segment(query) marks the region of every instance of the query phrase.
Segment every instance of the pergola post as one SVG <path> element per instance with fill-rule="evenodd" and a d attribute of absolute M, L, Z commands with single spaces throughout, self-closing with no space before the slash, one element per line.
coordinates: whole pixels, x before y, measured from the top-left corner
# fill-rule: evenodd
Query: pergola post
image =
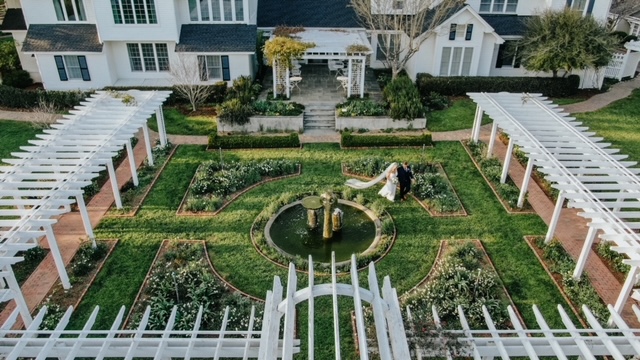
<path fill-rule="evenodd" d="M 16 208 L 20 210 L 24 210 L 26 208 L 23 205 L 19 204 L 15 206 L 17 207 Z M 14 196 L 12 197 L 16 200 L 21 200 L 21 196 Z"/>
<path fill-rule="evenodd" d="M 533 162 L 532 158 L 529 158 L 528 161 L 523 181 L 518 200 L 517 205 L 518 208 L 522 208 L 522 207 L 524 203 L 525 195 L 527 192 L 530 179 L 533 168 Z"/>
<path fill-rule="evenodd" d="M 636 277 L 638 274 L 639 267 L 635 266 L 632 266 L 628 273 L 624 283 L 614 306 L 614 310 L 619 314 L 623 311 L 624 305 L 627 301 L 635 284 Z"/>
<path fill-rule="evenodd" d="M 552 217 L 550 221 L 549 226 L 547 233 L 545 237 L 545 244 L 549 243 L 552 239 L 554 235 L 564 201 L 564 192 L 560 190 L 558 196 Z"/>
<path fill-rule="evenodd" d="M 154 166 L 153 156 L 149 130 L 148 126 L 146 124 L 142 126 L 143 132 L 143 133 L 147 155 L 148 163 L 150 166 Z"/>
<path fill-rule="evenodd" d="M 5 274 L 4 278 L 9 288 L 15 296 L 13 298 L 20 313 L 20 315 L 26 328 L 31 324 L 32 320 L 28 306 L 16 278 L 11 266 L 7 265 L 3 269 L 6 275 Z"/>
<path fill-rule="evenodd" d="M 486 158 L 490 158 L 492 156 L 493 148 L 495 143 L 495 139 L 497 134 L 498 124 L 494 121 L 492 126 L 490 139 L 488 144 Z"/>
<path fill-rule="evenodd" d="M 589 227 L 589 229 L 578 259 L 572 277 L 575 279 L 579 279 L 583 272 L 586 262 L 597 232 L 597 229 L 593 227 Z"/>
<path fill-rule="evenodd" d="M 50 249 L 64 289 L 70 289 L 71 286 L 68 275 L 66 271 L 64 262 L 63 260 L 51 225 L 45 225 L 44 228 Z"/>
<path fill-rule="evenodd" d="M 116 206 L 118 209 L 122 209 L 122 203 L 120 195 L 119 188 L 115 171 L 112 159 L 107 160 L 107 167 L 113 193 Z"/>
<path fill-rule="evenodd" d="M 476 107 L 476 111 L 474 119 L 474 123 L 472 131 L 472 138 L 473 142 L 478 142 L 479 138 L 481 123 L 482 118 L 484 113 L 481 107 L 479 105 Z"/>
<path fill-rule="evenodd" d="M 514 146 L 514 143 L 513 138 L 510 138 L 507 150 L 505 157 L 503 168 L 501 176 L 500 183 L 503 184 L 505 183 L 508 175 L 508 171 L 510 166 L 510 163 Z"/>
<path fill-rule="evenodd" d="M 92 227 L 86 206 L 84 200 L 83 196 L 84 195 L 80 194 L 76 196 L 76 200 L 86 233 L 89 238 L 92 241 L 92 245 L 95 249 L 96 245 L 95 240 L 95 236 L 93 232 Z"/>
<path fill-rule="evenodd" d="M 352 85 L 352 60 L 350 57 L 348 60 L 347 78 L 348 76 L 347 85 L 348 83 L 347 90 L 347 97 L 348 99 L 351 95 Z"/>
<path fill-rule="evenodd" d="M 277 91 L 277 70 L 278 62 L 276 61 L 274 61 L 274 63 L 272 67 L 273 88 L 272 90 L 273 92 L 273 98 L 276 99 L 277 99 L 278 92 Z"/>
<path fill-rule="evenodd" d="M 155 113 L 156 113 L 156 116 L 159 134 L 159 139 L 162 146 L 166 146 L 167 142 L 167 138 L 163 113 L 162 106 L 159 106 Z"/>
<path fill-rule="evenodd" d="M 365 58 L 361 58 L 360 61 L 362 69 L 361 70 L 360 89 L 360 98 L 364 98 L 365 77 L 366 67 L 366 62 Z"/>
<path fill-rule="evenodd" d="M 132 179 L 134 186 L 138 186 L 139 185 L 139 181 L 136 168 L 135 159 L 131 142 L 130 138 L 125 144 L 128 156 L 128 159 L 130 166 L 131 171 Z"/>
<path fill-rule="evenodd" d="M 291 95 L 290 73 L 290 68 L 289 70 L 288 66 L 285 70 L 285 79 L 286 95 L 287 99 L 289 99 Z"/>

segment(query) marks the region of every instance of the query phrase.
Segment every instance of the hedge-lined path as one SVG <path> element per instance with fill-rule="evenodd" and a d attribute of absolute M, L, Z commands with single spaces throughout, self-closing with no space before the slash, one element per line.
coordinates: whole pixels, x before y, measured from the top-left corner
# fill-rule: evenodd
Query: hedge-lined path
<path fill-rule="evenodd" d="M 32 313 L 45 298 L 50 289 L 58 280 L 59 276 L 51 253 L 50 252 L 21 287 L 22 292 L 29 308 Z M 83 242 L 87 239 L 80 212 L 71 212 L 61 216 L 53 227 L 57 242 L 64 262 L 67 266 Z M 107 180 L 100 190 L 86 206 L 93 229 L 97 226 L 115 200 L 111 187 L 111 181 Z M 120 188 L 132 178 L 129 163 L 126 158 L 116 169 L 116 177 Z M 134 153 L 136 161 L 136 167 L 140 166 L 146 158 L 146 151 L 143 139 L 137 143 L 134 149 Z M 16 307 L 15 302 L 11 301 L 0 314 L 0 323 L 4 322 Z M 49 248 L 46 238 L 42 238 L 41 247 Z"/>
<path fill-rule="evenodd" d="M 620 82 L 613 85 L 607 92 L 595 95 L 588 99 L 582 102 L 567 105 L 563 106 L 564 110 L 570 113 L 582 113 L 596 111 L 606 106 L 615 101 L 628 97 L 635 88 L 640 88 L 640 75 L 631 80 Z"/>

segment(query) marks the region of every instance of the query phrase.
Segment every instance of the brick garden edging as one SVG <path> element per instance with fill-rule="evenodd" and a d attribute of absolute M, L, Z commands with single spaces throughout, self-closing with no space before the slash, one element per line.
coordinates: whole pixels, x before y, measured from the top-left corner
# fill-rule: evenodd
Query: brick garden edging
<path fill-rule="evenodd" d="M 529 214 L 537 214 L 534 209 L 529 210 L 525 210 L 517 211 L 512 209 L 507 205 L 505 201 L 497 192 L 492 182 L 488 180 L 488 179 L 485 175 L 480 166 L 476 161 L 469 149 L 463 141 L 459 141 L 471 159 L 477 169 L 485 181 L 489 186 L 496 197 L 502 206 L 508 214 L 516 215 Z M 515 185 L 515 181 L 508 175 L 508 179 L 510 179 Z M 529 201 L 525 199 L 525 203 Z"/>
<path fill-rule="evenodd" d="M 176 216 L 184 216 L 207 217 L 212 217 L 217 215 L 239 197 L 245 193 L 259 186 L 267 183 L 297 176 L 301 175 L 302 164 L 299 164 L 297 173 L 290 174 L 271 178 L 267 178 L 261 181 L 239 191 L 231 195 L 231 197 L 218 209 L 214 212 L 205 212 L 193 213 L 184 211 L 183 208 L 189 194 L 191 187 L 195 181 L 197 172 L 197 169 L 184 195 L 176 212 Z"/>
<path fill-rule="evenodd" d="M 157 172 L 152 181 L 149 185 L 138 204 L 127 214 L 108 214 L 108 213 L 104 216 L 111 217 L 119 217 L 126 218 L 135 217 L 139 211 L 147 197 L 150 193 L 153 188 L 166 167 L 174 155 L 180 145 L 175 145 L 162 166 Z M 109 210 L 113 207 L 114 203 L 112 203 Z"/>
<path fill-rule="evenodd" d="M 442 171 L 442 174 L 450 186 L 461 208 L 462 209 L 454 213 L 436 213 L 431 211 L 425 202 L 419 199 L 411 192 L 409 195 L 432 217 L 464 217 L 469 216 L 463 204 L 451 182 L 446 172 L 440 163 L 434 163 L 438 169 Z M 351 173 L 346 170 L 346 165 L 341 163 L 342 174 L 345 176 L 359 178 L 367 180 L 371 180 L 372 178 L 365 176 Z"/>
<path fill-rule="evenodd" d="M 557 280 L 547 265 L 545 260 L 538 254 L 538 248 L 533 243 L 533 242 L 537 236 L 524 236 L 525 241 L 535 255 L 538 260 L 544 269 L 558 289 L 560 293 L 573 312 L 576 316 L 578 320 L 584 328 L 589 328 L 589 327 L 580 314 L 579 310 L 578 310 L 565 292 L 563 287 Z"/>

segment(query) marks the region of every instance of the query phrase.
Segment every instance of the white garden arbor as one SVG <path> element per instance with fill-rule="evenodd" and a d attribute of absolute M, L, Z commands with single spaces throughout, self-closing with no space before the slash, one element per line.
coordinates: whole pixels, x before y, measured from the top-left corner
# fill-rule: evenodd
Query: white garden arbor
<path fill-rule="evenodd" d="M 360 286 L 355 257 L 351 259 L 350 283 L 339 283 L 334 262 L 332 262 L 330 283 L 315 284 L 313 262 L 309 259 L 308 287 L 297 289 L 297 273 L 291 264 L 285 290 L 278 276 L 274 278 L 273 287 L 267 294 L 261 329 L 257 326 L 255 311 L 251 309 L 247 328 L 242 330 L 228 330 L 229 307 L 225 310 L 219 330 L 201 330 L 203 308 L 199 310 L 191 331 L 181 331 L 173 329 L 178 311 L 174 306 L 164 330 L 150 330 L 146 328 L 151 314 L 150 307 L 145 310 L 137 329 L 120 330 L 126 308 L 121 308 L 110 329 L 93 329 L 100 307 L 95 308 L 81 330 L 66 330 L 73 308 L 69 308 L 53 330 L 38 330 L 47 310 L 44 306 L 25 330 L 11 330 L 18 317 L 18 309 L 0 326 L 0 356 L 7 360 L 22 358 L 45 359 L 51 357 L 69 360 L 88 357 L 97 359 L 114 358 L 122 359 L 149 358 L 160 360 L 171 358 L 204 358 L 211 359 L 228 358 L 274 360 L 279 359 L 290 360 L 301 351 L 302 342 L 306 342 L 308 359 L 316 359 L 314 324 L 320 321 L 333 321 L 334 333 L 333 359 L 342 359 L 341 341 L 349 329 L 340 328 L 338 297 L 352 297 L 359 358 L 365 360 L 374 357 L 386 360 L 401 360 L 430 357 L 451 358 L 455 356 L 472 357 L 477 360 L 518 357 L 537 359 L 543 355 L 565 360 L 572 355 L 595 360 L 595 356 L 610 356 L 617 360 L 640 354 L 639 329 L 633 329 L 609 306 L 615 329 L 603 328 L 588 308 L 582 307 L 590 327 L 584 328 L 575 324 L 562 307 L 557 307 L 565 329 L 552 329 L 534 304 L 533 311 L 539 329 L 527 329 L 510 306 L 507 310 L 514 329 L 498 330 L 487 309 L 483 308 L 487 330 L 472 330 L 468 325 L 464 309 L 458 307 L 459 323 L 445 332 L 432 332 L 433 339 L 429 347 L 410 346 L 409 341 L 425 334 L 421 330 L 414 331 L 411 311 L 406 310 L 406 323 L 403 319 L 396 291 L 391 285 L 389 277 L 383 278 L 383 287 L 379 287 L 375 266 L 371 263 L 368 268 L 368 288 Z M 307 339 L 296 338 L 295 330 L 297 313 L 296 305 L 307 301 L 308 309 Z M 330 296 L 333 310 L 331 318 L 315 317 L 315 298 Z M 444 337 L 457 340 L 458 345 L 448 349 L 442 346 Z M 434 329 L 442 327 L 437 309 L 430 309 L 435 323 Z M 373 320 L 365 321 L 363 305 L 371 306 Z M 640 316 L 640 310 L 634 306 L 635 313 Z"/>
<path fill-rule="evenodd" d="M 564 201 L 568 199 L 568 206 L 582 209 L 579 215 L 588 219 L 589 230 L 572 276 L 580 278 L 597 233 L 602 240 L 615 242 L 612 249 L 627 256 L 626 262 L 631 268 L 614 307 L 620 313 L 637 280 L 640 264 L 640 189 L 639 168 L 633 168 L 636 162 L 623 160 L 628 156 L 618 154 L 619 150 L 612 148 L 593 132 L 544 97 L 538 94 L 494 93 L 467 93 L 478 104 L 472 134 L 472 141 L 478 141 L 482 116 L 484 111 L 494 120 L 486 156 L 491 156 L 498 128 L 508 134 L 510 139 L 503 167 L 501 182 L 506 180 L 513 150 L 516 144 L 528 156 L 528 161 L 519 199 L 518 206 L 522 205 L 534 165 L 560 192 L 545 240 L 550 241 L 553 237 Z"/>
<path fill-rule="evenodd" d="M 315 47 L 308 49 L 301 59 L 319 59 L 347 61 L 347 68 L 344 75 L 347 79 L 346 97 L 356 96 L 364 97 L 365 72 L 367 56 L 372 53 L 371 46 L 364 31 L 337 29 L 306 29 L 295 34 L 296 40 L 315 44 Z M 289 99 L 291 90 L 290 81 L 290 69 L 284 64 L 280 64 L 276 62 L 273 67 L 273 90 L 274 98 L 283 91 Z M 364 51 L 348 52 L 347 49 L 354 46 L 369 50 Z M 302 76 L 304 82 L 304 73 Z"/>
<path fill-rule="evenodd" d="M 0 276 L 9 288 L 0 290 L 0 299 L 6 301 L 15 298 L 20 313 L 25 324 L 31 324 L 30 314 L 10 265 L 22 260 L 16 253 L 37 246 L 42 235 L 46 237 L 62 283 L 66 290 L 71 287 L 53 229 L 58 216 L 71 211 L 70 205 L 76 201 L 88 238 L 95 241 L 91 224 L 83 196 L 83 188 L 104 169 L 108 169 L 117 208 L 123 208 L 112 159 L 124 146 L 127 150 L 134 185 L 138 184 L 134 155 L 130 139 L 143 129 L 148 161 L 153 164 L 149 132 L 146 122 L 152 114 L 156 114 L 162 145 L 167 143 L 161 105 L 171 92 L 152 92 L 128 91 L 119 93 L 98 91 L 61 119 L 54 123 L 34 140 L 29 140 L 30 146 L 21 146 L 21 152 L 11 153 L 14 158 L 1 160 L 9 166 L 0 166 Z"/>

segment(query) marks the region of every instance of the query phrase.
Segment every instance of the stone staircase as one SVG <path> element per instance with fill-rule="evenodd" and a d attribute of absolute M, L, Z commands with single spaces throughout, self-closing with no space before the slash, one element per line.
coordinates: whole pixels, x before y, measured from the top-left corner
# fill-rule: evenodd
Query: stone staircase
<path fill-rule="evenodd" d="M 335 132 L 335 103 L 311 103 L 306 105 L 303 121 L 305 133 L 309 132 Z"/>

